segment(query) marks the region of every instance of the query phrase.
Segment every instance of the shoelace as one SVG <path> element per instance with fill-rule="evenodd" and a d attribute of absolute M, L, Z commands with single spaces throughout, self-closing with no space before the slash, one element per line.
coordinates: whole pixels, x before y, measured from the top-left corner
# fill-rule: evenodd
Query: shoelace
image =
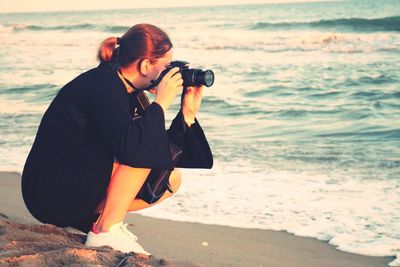
<path fill-rule="evenodd" d="M 136 236 L 127 229 L 128 224 L 121 224 L 120 229 L 123 234 L 127 235 L 131 238 L 136 242 L 138 240 L 137 236 Z"/>

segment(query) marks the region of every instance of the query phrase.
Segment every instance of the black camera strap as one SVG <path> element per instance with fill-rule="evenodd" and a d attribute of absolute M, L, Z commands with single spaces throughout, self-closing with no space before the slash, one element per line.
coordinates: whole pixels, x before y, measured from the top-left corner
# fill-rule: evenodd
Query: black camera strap
<path fill-rule="evenodd" d="M 150 106 L 150 102 L 146 94 L 142 90 L 138 90 L 133 93 L 136 98 L 138 105 L 139 103 L 140 112 L 143 113 L 145 109 L 149 106 Z"/>
<path fill-rule="evenodd" d="M 150 82 L 150 85 L 146 86 L 148 87 L 142 88 L 137 88 L 137 87 L 133 85 L 133 83 L 126 78 L 122 73 L 121 69 L 118 69 L 118 73 L 120 74 L 127 84 L 135 90 L 149 90 L 157 86 L 158 84 L 159 83 L 153 80 L 153 78 Z"/>

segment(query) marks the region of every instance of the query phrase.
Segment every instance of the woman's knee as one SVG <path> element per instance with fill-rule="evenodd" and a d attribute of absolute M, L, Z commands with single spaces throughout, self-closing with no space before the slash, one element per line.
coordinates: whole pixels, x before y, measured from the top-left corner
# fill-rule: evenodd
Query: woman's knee
<path fill-rule="evenodd" d="M 168 192 L 170 191 L 166 191 L 160 199 L 156 202 L 152 204 L 149 204 L 143 200 L 137 198 L 133 200 L 128 210 L 129 211 L 135 211 L 147 208 L 158 204 L 164 200 L 170 197 L 177 192 L 181 184 L 181 173 L 179 169 L 174 169 L 171 174 L 169 178 L 169 182 L 172 188 L 173 192 L 173 193 Z"/>
<path fill-rule="evenodd" d="M 113 176 L 116 170 L 120 165 L 118 161 L 114 161 L 113 166 L 111 177 Z"/>
<path fill-rule="evenodd" d="M 181 184 L 182 177 L 181 172 L 180 170 L 175 168 L 172 172 L 169 178 L 169 183 L 172 188 L 173 192 L 172 194 L 176 193 L 178 190 Z"/>

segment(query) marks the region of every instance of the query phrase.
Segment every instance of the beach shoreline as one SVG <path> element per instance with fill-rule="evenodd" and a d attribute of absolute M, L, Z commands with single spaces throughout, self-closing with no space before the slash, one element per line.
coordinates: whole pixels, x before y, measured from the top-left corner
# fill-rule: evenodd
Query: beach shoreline
<path fill-rule="evenodd" d="M 201 266 L 317 266 L 361 266 L 365 267 L 372 266 L 385 266 L 395 258 L 393 257 L 374 257 L 358 255 L 339 251 L 327 243 L 313 238 L 295 236 L 286 232 L 280 231 L 237 228 L 229 226 L 211 225 L 188 222 L 180 222 L 164 219 L 152 218 L 130 213 L 127 217 L 128 228 L 139 237 L 139 242 L 154 255 L 168 260 L 186 262 Z M 0 212 L 8 216 L 10 220 L 30 224 L 40 223 L 30 215 L 23 202 L 20 187 L 20 177 L 19 173 L 0 172 Z"/>

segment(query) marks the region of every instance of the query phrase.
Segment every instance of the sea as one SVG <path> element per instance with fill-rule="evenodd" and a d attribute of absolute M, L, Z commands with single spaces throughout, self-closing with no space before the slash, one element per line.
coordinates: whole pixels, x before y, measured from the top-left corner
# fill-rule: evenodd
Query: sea
<path fill-rule="evenodd" d="M 96 55 L 100 42 L 110 36 L 120 36 L 134 24 L 151 23 L 164 29 L 172 39 L 175 59 L 189 61 L 191 68 L 211 69 L 215 74 L 215 85 L 205 89 L 200 112 L 197 117 L 209 141 L 214 157 L 213 169 L 182 169 L 183 177 L 181 188 L 173 197 L 156 206 L 140 211 L 142 215 L 173 220 L 282 231 L 325 241 L 342 251 L 374 256 L 394 256 L 390 266 L 400 266 L 400 0 L 356 0 L 295 3 L 194 7 L 27 13 L 0 13 L 0 171 L 21 172 L 43 114 L 60 88 L 82 72 L 97 66 Z M 178 97 L 166 116 L 167 127 L 179 108 Z"/>

